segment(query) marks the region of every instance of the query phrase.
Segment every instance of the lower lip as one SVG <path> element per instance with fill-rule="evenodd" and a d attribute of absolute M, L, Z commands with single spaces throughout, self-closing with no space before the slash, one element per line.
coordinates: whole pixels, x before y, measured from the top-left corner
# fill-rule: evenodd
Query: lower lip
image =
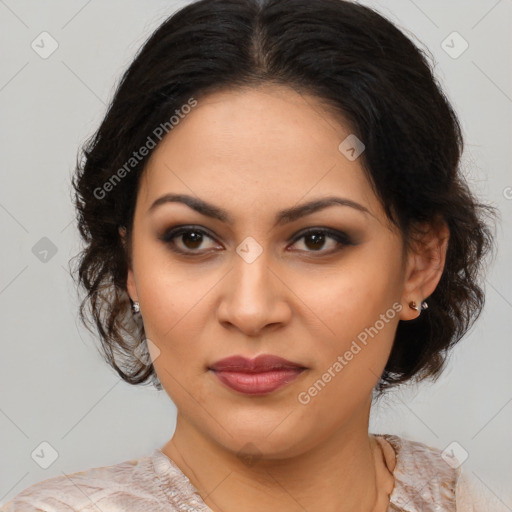
<path fill-rule="evenodd" d="M 299 368 L 295 369 L 289 369 L 275 370 L 258 373 L 247 373 L 231 371 L 212 371 L 222 383 L 234 390 L 242 393 L 251 395 L 266 394 L 270 393 L 286 385 L 295 379 L 302 373 L 303 369 Z"/>

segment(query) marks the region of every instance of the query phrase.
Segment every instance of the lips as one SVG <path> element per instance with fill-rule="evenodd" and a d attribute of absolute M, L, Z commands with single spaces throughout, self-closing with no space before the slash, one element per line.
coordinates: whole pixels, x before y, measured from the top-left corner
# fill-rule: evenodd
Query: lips
<path fill-rule="evenodd" d="M 222 383 L 228 387 L 238 392 L 246 394 L 255 395 L 267 394 L 283 387 L 299 376 L 306 368 L 300 364 L 272 355 L 261 355 L 253 359 L 248 359 L 242 356 L 234 356 L 218 361 L 209 368 Z"/>

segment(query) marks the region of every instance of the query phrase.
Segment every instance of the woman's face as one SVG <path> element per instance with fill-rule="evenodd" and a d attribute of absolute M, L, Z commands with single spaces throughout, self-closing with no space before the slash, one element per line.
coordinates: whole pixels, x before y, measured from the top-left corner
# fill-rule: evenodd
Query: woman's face
<path fill-rule="evenodd" d="M 416 315 L 408 307 L 401 309 L 409 300 L 425 298 L 407 296 L 407 264 L 402 258 L 402 238 L 393 230 L 366 180 L 356 153 L 350 151 L 350 133 L 311 96 L 300 95 L 290 88 L 268 87 L 211 94 L 203 99 L 165 137 L 151 156 L 140 184 L 133 226 L 133 267 L 128 274 L 128 288 L 131 298 L 138 301 L 158 378 L 178 409 L 178 421 L 234 453 L 249 443 L 269 458 L 302 453 L 339 430 L 365 424 L 373 389 L 386 365 L 399 319 L 410 319 Z M 274 355 L 298 364 L 303 370 L 273 372 L 278 388 L 270 391 L 264 386 L 265 376 L 212 371 L 215 362 L 234 355 L 251 359 L 262 354 Z M 203 214 L 180 201 L 157 201 L 168 194 L 182 195 L 202 206 Z M 303 204 L 335 197 L 347 203 L 330 202 L 327 207 L 302 209 Z M 188 228 L 171 238 L 177 226 Z M 239 390 L 224 383 L 223 376 Z"/>

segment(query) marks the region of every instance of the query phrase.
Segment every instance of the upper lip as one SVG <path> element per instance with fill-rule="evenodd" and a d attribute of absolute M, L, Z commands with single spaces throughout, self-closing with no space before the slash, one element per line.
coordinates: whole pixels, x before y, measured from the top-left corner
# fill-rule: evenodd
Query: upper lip
<path fill-rule="evenodd" d="M 258 373 L 282 369 L 304 369 L 305 367 L 299 364 L 274 355 L 262 354 L 253 359 L 249 359 L 239 355 L 228 357 L 220 360 L 208 368 L 215 371 L 228 371 L 250 373 Z"/>

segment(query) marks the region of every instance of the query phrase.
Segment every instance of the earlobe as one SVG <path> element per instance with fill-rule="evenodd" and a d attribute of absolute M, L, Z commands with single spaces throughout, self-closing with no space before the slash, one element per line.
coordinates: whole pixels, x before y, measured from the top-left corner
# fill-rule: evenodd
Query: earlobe
<path fill-rule="evenodd" d="M 400 320 L 410 320 L 419 316 L 428 306 L 424 301 L 435 291 L 444 270 L 449 238 L 449 229 L 445 222 L 439 221 L 426 225 L 426 229 L 418 229 L 415 239 L 414 245 L 407 256 L 407 260 L 402 300 L 403 307 Z"/>

